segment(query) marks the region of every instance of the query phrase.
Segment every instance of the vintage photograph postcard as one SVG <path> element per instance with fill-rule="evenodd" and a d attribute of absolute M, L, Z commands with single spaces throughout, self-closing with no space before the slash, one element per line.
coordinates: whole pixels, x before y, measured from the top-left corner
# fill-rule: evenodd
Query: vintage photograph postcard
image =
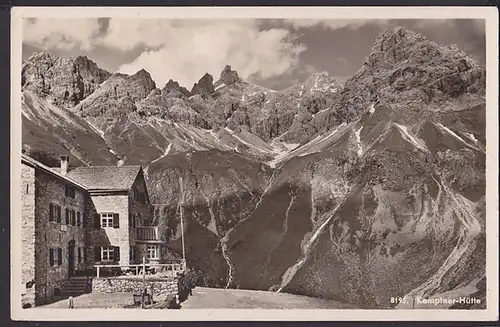
<path fill-rule="evenodd" d="M 11 208 L 11 317 L 15 320 L 154 320 L 169 321 L 192 320 L 498 320 L 498 13 L 496 8 L 422 7 L 341 7 L 110 8 L 18 7 L 12 9 Z"/>

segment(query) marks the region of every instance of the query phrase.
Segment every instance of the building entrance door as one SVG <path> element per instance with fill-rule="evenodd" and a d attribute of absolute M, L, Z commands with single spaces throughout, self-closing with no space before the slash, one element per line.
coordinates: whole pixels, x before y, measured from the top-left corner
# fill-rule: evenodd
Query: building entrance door
<path fill-rule="evenodd" d="M 70 240 L 68 244 L 68 277 L 70 278 L 73 276 L 74 272 L 74 268 L 75 248 L 75 242 L 74 240 Z"/>

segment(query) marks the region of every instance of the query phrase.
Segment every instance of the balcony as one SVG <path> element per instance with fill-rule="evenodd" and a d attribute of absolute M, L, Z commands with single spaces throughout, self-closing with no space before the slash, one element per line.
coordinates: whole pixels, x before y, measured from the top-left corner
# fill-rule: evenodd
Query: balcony
<path fill-rule="evenodd" d="M 137 227 L 136 230 L 136 240 L 141 241 L 160 241 L 158 226 L 149 226 L 147 227 Z"/>

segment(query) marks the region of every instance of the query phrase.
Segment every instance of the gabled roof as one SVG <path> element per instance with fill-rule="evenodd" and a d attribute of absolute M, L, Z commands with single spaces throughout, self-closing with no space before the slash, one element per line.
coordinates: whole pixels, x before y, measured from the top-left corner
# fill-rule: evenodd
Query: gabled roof
<path fill-rule="evenodd" d="M 130 190 L 134 182 L 142 168 L 138 165 L 131 165 L 129 166 L 102 166 L 78 167 L 69 171 L 66 175 L 72 179 L 75 180 L 85 186 L 89 191 L 94 190 L 110 190 L 114 191 L 123 190 Z"/>
<path fill-rule="evenodd" d="M 47 173 L 68 183 L 80 189 L 85 190 L 86 190 L 85 186 L 71 178 L 66 175 L 62 175 L 59 171 L 53 168 L 49 167 L 34 159 L 22 153 L 21 157 L 21 161 L 22 163 L 35 168 L 35 169 L 39 169 Z"/>

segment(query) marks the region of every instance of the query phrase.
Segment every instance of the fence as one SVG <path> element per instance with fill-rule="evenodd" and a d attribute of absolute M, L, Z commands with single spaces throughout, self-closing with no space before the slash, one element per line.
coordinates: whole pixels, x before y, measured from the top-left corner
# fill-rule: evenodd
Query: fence
<path fill-rule="evenodd" d="M 96 277 L 98 278 L 102 276 L 113 276 L 117 277 L 122 276 L 139 276 L 143 274 L 143 269 L 145 269 L 147 275 L 157 275 L 176 276 L 176 274 L 182 272 L 186 270 L 186 262 L 181 263 L 161 264 L 156 263 L 121 265 L 97 265 L 93 267 L 96 271 Z"/>

